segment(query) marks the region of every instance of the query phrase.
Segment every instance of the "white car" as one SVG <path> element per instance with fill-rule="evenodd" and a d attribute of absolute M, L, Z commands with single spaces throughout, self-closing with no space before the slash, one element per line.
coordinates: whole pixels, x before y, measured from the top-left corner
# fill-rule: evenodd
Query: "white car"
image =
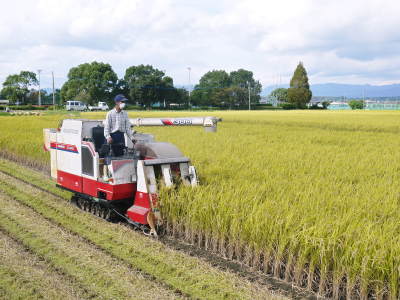
<path fill-rule="evenodd" d="M 87 108 L 86 104 L 80 101 L 67 101 L 66 106 L 66 110 L 69 111 L 74 111 L 72 110 L 79 111 L 83 111 L 87 110 Z"/>
<path fill-rule="evenodd" d="M 91 111 L 99 110 L 104 111 L 110 110 L 109 109 L 109 107 L 106 102 L 98 102 L 98 105 L 96 106 L 90 106 L 87 108 Z"/>

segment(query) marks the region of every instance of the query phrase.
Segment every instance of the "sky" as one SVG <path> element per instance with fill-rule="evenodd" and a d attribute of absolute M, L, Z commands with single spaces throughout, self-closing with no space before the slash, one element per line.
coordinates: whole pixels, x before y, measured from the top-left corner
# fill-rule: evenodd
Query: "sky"
<path fill-rule="evenodd" d="M 95 0 L 31 0 L 0 0 L 0 84 L 10 74 L 18 73 L 22 70 L 36 71 L 42 68 L 41 77 L 42 87 L 51 87 L 51 72 L 54 71 L 56 87 L 60 87 L 66 79 L 70 68 L 86 62 L 99 61 L 111 64 L 118 77 L 123 77 L 126 68 L 133 65 L 150 64 L 174 78 L 175 85 L 188 85 L 190 68 L 190 84 L 196 84 L 202 75 L 209 70 L 221 70 L 232 71 L 241 68 L 253 71 L 255 77 L 265 86 L 288 83 L 298 62 L 302 61 L 308 72 L 311 84 L 326 83 L 372 84 L 377 85 L 400 83 L 400 2 L 396 0 L 296 0 L 238 0 L 204 0 L 200 1 L 188 0 Z"/>

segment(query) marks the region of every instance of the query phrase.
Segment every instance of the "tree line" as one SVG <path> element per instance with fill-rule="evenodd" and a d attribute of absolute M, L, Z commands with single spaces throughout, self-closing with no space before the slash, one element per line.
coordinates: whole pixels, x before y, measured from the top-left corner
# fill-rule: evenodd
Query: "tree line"
<path fill-rule="evenodd" d="M 4 82 L 2 90 L 0 92 L 0 98 L 10 100 L 11 103 L 24 104 L 37 104 L 38 100 L 38 89 L 33 88 L 38 86 L 38 80 L 34 72 L 26 71 L 22 71 L 18 74 L 13 74 L 8 76 Z M 53 104 L 53 99 L 52 94 L 48 93 L 47 91 L 42 89 L 41 94 L 42 104 Z M 57 104 L 60 98 L 60 89 L 55 89 L 55 98 Z"/>
<path fill-rule="evenodd" d="M 155 104 L 180 106 L 184 107 L 193 106 L 209 106 L 229 108 L 247 108 L 250 101 L 251 105 L 258 104 L 261 98 L 262 84 L 254 78 L 253 72 L 243 69 L 239 69 L 229 73 L 223 70 L 213 70 L 204 74 L 191 92 L 184 88 L 175 87 L 172 77 L 168 76 L 162 71 L 150 65 L 140 65 L 128 67 L 123 77 L 119 79 L 109 63 L 95 62 L 84 63 L 70 69 L 67 76 L 67 80 L 63 85 L 60 90 L 56 90 L 56 104 L 62 104 L 69 100 L 77 100 L 92 105 L 100 101 L 105 101 L 112 105 L 112 100 L 116 94 L 123 94 L 127 96 L 130 103 L 144 107 L 149 107 Z M 12 74 L 7 77 L 0 92 L 0 98 L 9 99 L 11 103 L 36 104 L 38 97 L 38 80 L 34 72 L 22 71 L 18 74 Z M 299 63 L 292 78 L 289 89 L 278 89 L 273 91 L 270 96 L 281 102 L 294 106 L 293 108 L 302 108 L 310 101 L 311 97 L 307 74 L 303 64 Z M 52 104 L 52 95 L 41 89 L 42 104 Z"/>
<path fill-rule="evenodd" d="M 241 69 L 230 73 L 222 70 L 213 70 L 203 75 L 199 83 L 194 88 L 189 100 L 189 93 L 187 89 L 174 87 L 173 77 L 168 76 L 162 71 L 150 65 L 141 65 L 128 67 L 123 78 L 119 78 L 109 64 L 94 62 L 82 64 L 69 70 L 67 80 L 61 89 L 61 100 L 76 99 L 91 104 L 98 101 L 110 101 L 116 94 L 123 94 L 127 96 L 131 103 L 146 107 L 159 103 L 163 105 L 179 105 L 184 107 L 189 105 L 222 107 L 243 104 L 247 89 L 246 82 L 250 84 L 251 93 L 253 97 L 253 103 L 258 103 L 260 98 L 261 84 L 253 78 L 253 72 Z"/>
<path fill-rule="evenodd" d="M 99 62 L 94 62 L 90 63 L 85 63 L 70 69 L 67 80 L 61 88 L 61 98 L 63 101 L 72 100 L 79 100 L 89 104 L 94 104 L 99 101 L 103 101 L 111 103 L 115 95 L 120 94 L 126 95 L 131 103 L 147 107 L 160 102 L 168 104 L 174 103 L 183 104 L 187 102 L 188 92 L 184 89 L 174 87 L 173 79 L 165 74 L 165 72 L 157 69 L 150 65 L 144 65 L 132 66 L 126 69 L 125 74 L 123 78 L 118 78 L 117 74 L 112 69 L 111 65 Z"/>

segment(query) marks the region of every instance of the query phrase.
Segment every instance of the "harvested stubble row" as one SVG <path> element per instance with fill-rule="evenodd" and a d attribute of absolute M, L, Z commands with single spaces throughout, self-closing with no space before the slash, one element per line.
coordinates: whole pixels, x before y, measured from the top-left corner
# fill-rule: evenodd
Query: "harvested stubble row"
<path fill-rule="evenodd" d="M 7 195 L 0 194 L 0 228 L 19 241 L 26 247 L 42 258 L 54 268 L 62 272 L 69 279 L 77 282 L 83 289 L 88 291 L 87 295 L 82 296 L 86 298 L 121 299 L 125 298 L 146 299 L 168 299 L 179 298 L 174 293 L 144 278 L 140 272 L 133 270 L 128 266 L 91 245 L 81 238 L 66 231 L 62 228 L 48 221 L 28 207 L 22 205 Z"/>
<path fill-rule="evenodd" d="M 4 233 L 0 231 L 0 289 L 3 289 L 3 295 L 0 291 L 0 299 L 82 299 L 87 298 L 91 295 L 76 282 L 61 272 L 61 270 L 53 267 L 36 254 L 30 251 L 22 244 Z M 0 198 L 4 197 L 1 194 Z"/>
<path fill-rule="evenodd" d="M 123 226 L 116 224 L 111 224 L 79 210 L 67 204 L 65 200 L 58 198 L 13 178 L 0 174 L 1 190 L 19 202 L 29 207 L 58 226 L 78 235 L 82 238 L 116 258 L 152 276 L 156 282 L 164 283 L 175 291 L 180 291 L 185 295 L 196 298 L 207 299 L 225 298 L 230 299 L 264 299 L 273 297 L 266 287 L 262 288 L 258 285 L 250 283 L 230 273 L 217 270 L 199 259 L 174 251 L 159 243 L 141 235 Z M 13 175 L 28 180 L 32 183 L 47 187 L 52 182 L 44 178 L 42 174 L 13 165 Z M 0 165 L 0 170 L 3 170 L 12 163 L 1 160 Z M 65 192 L 55 189 L 55 193 L 65 196 Z M 49 191 L 53 192 L 51 186 Z"/>

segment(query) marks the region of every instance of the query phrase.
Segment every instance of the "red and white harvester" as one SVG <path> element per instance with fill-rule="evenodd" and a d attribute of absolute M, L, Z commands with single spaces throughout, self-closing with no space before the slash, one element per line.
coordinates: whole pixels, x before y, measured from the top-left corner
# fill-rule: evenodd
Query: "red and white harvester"
<path fill-rule="evenodd" d="M 121 156 L 114 156 L 104 137 L 104 131 L 103 120 L 73 119 L 64 119 L 60 128 L 56 129 L 44 129 L 45 150 L 50 151 L 51 167 L 51 175 L 57 182 L 58 187 L 73 192 L 72 201 L 80 208 L 111 221 L 122 217 L 131 224 L 140 229 L 146 234 L 157 236 L 157 231 L 162 222 L 159 210 L 158 191 L 159 186 L 171 187 L 177 184 L 196 186 L 198 182 L 195 167 L 190 164 L 189 158 L 185 157 L 177 147 L 167 142 L 157 142 L 152 135 L 134 132 L 135 145 L 125 137 L 126 145 L 121 145 L 125 153 Z M 133 127 L 146 126 L 203 126 L 206 131 L 216 132 L 219 119 L 215 117 L 190 117 L 186 118 L 144 118 L 130 119 Z"/>

